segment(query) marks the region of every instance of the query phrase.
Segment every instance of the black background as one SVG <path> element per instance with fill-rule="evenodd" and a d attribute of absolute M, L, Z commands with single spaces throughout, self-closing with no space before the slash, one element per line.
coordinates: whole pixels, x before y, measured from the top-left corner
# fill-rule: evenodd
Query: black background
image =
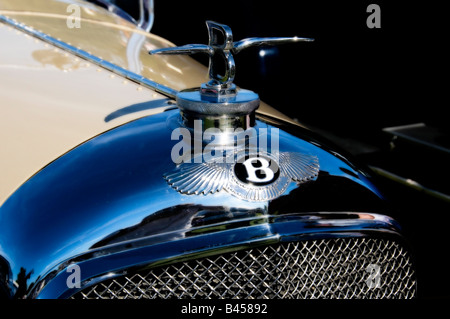
<path fill-rule="evenodd" d="M 442 126 L 445 115 L 443 106 L 434 98 L 438 90 L 438 83 L 430 84 L 436 80 L 436 72 L 441 66 L 438 57 L 443 55 L 440 34 L 445 20 L 438 18 L 444 9 L 430 2 L 425 6 L 409 1 L 256 1 L 252 0 L 217 2 L 201 0 L 197 1 L 155 1 L 155 22 L 151 32 L 169 39 L 177 45 L 192 43 L 207 43 L 208 37 L 205 21 L 209 19 L 228 25 L 232 28 L 235 40 L 258 36 L 298 36 L 315 38 L 315 43 L 286 44 L 273 49 L 276 54 L 260 59 L 259 48 L 252 48 L 238 54 L 235 58 L 237 67 L 236 82 L 241 87 L 253 90 L 259 94 L 262 100 L 303 123 L 324 126 L 340 134 L 350 134 L 356 130 L 370 138 L 381 127 L 425 121 Z M 381 9 L 381 29 L 371 29 L 366 26 L 367 6 L 371 3 L 377 3 Z M 206 57 L 194 56 L 206 64 Z"/>

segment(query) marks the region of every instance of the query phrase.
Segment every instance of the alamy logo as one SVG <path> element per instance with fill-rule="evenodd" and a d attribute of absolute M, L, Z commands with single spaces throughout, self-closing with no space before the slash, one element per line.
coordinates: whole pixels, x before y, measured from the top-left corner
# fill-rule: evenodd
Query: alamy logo
<path fill-rule="evenodd" d="M 66 272 L 70 274 L 67 278 L 66 280 L 66 284 L 69 289 L 76 288 L 81 288 L 81 267 L 75 264 L 72 264 L 67 267 Z"/>
<path fill-rule="evenodd" d="M 257 149 L 259 153 L 267 153 L 278 154 L 279 148 L 279 128 L 261 128 L 258 130 L 252 127 L 244 131 L 242 128 L 232 129 L 228 129 L 208 128 L 203 130 L 201 120 L 195 120 L 193 131 L 183 127 L 179 127 L 172 131 L 171 139 L 178 141 L 172 148 L 171 153 L 171 159 L 175 164 L 188 163 L 201 163 L 206 162 L 213 163 L 234 163 L 243 150 L 250 148 Z"/>
<path fill-rule="evenodd" d="M 381 284 L 380 285 L 381 279 L 381 268 L 379 265 L 375 264 L 369 264 L 366 268 L 366 272 L 370 274 L 366 280 L 366 284 L 370 290 L 371 289 L 379 288 Z"/>
<path fill-rule="evenodd" d="M 366 23 L 368 28 L 372 29 L 373 28 L 381 28 L 381 10 L 379 5 L 375 4 L 370 4 L 367 8 L 366 12 L 371 13 L 367 18 Z"/>
<path fill-rule="evenodd" d="M 67 6 L 66 12 L 71 14 L 67 17 L 66 22 L 66 24 L 69 29 L 77 28 L 81 28 L 81 9 L 79 5 L 73 4 L 71 4 Z"/>

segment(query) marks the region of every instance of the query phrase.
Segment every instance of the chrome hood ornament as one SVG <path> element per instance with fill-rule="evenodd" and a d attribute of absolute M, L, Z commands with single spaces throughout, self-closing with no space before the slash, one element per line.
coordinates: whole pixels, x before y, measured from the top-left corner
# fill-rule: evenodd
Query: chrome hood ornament
<path fill-rule="evenodd" d="M 209 45 L 193 44 L 150 51 L 151 55 L 162 54 L 167 55 L 205 53 L 209 55 L 209 81 L 202 84 L 200 88 L 190 89 L 179 92 L 176 97 L 182 120 L 178 124 L 184 126 L 185 134 L 190 136 L 190 132 L 194 131 L 194 136 L 180 142 L 181 146 L 177 147 L 173 161 L 176 165 L 175 169 L 164 174 L 167 183 L 178 192 L 185 195 L 206 195 L 215 193 L 223 190 L 236 197 L 248 201 L 258 202 L 271 200 L 281 196 L 292 182 L 299 184 L 315 179 L 319 172 L 319 161 L 317 155 L 286 151 L 284 144 L 279 148 L 278 129 L 272 128 L 275 132 L 269 131 L 255 120 L 255 112 L 260 102 L 258 94 L 251 91 L 238 88 L 233 82 L 236 70 L 233 56 L 246 48 L 261 45 L 274 45 L 284 43 L 303 41 L 312 41 L 312 39 L 295 37 L 271 38 L 250 38 L 234 42 L 231 30 L 228 26 L 207 20 L 209 35 Z M 217 133 L 212 142 L 201 149 L 195 147 L 200 144 L 205 145 L 211 130 Z M 211 156 L 211 152 L 205 156 L 204 149 L 213 149 L 218 156 Z M 187 146 L 188 150 L 179 157 L 179 149 Z M 267 147 L 267 137 L 271 140 L 270 147 Z M 194 144 L 194 148 L 189 147 Z"/>
<path fill-rule="evenodd" d="M 186 125 L 192 127 L 192 120 L 198 119 L 203 121 L 207 128 L 213 126 L 219 128 L 240 127 L 245 129 L 254 125 L 254 112 L 259 106 L 259 95 L 249 90 L 239 89 L 233 83 L 236 71 L 234 55 L 247 48 L 262 45 L 273 45 L 303 41 L 313 41 L 313 39 L 296 37 L 254 38 L 249 38 L 234 42 L 232 32 L 228 26 L 211 21 L 206 21 L 209 34 L 209 44 L 190 44 L 178 47 L 165 48 L 149 51 L 152 55 L 157 54 L 168 55 L 206 53 L 209 57 L 209 81 L 202 84 L 200 88 L 181 91 L 177 96 L 177 103 L 183 115 Z M 206 123 L 205 118 L 213 120 Z"/>

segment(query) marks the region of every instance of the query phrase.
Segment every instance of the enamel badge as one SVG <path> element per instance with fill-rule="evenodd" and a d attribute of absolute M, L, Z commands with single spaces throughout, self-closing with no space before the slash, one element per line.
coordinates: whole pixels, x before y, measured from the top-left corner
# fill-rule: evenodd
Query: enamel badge
<path fill-rule="evenodd" d="M 283 194 L 291 182 L 301 183 L 315 179 L 318 175 L 319 169 L 319 162 L 317 156 L 291 152 L 282 152 L 275 154 L 247 153 L 237 158 L 234 163 L 220 162 L 182 163 L 173 171 L 165 175 L 165 179 L 172 188 L 183 194 L 192 195 L 208 194 L 225 191 L 239 198 L 250 201 L 265 201 L 274 199 Z"/>

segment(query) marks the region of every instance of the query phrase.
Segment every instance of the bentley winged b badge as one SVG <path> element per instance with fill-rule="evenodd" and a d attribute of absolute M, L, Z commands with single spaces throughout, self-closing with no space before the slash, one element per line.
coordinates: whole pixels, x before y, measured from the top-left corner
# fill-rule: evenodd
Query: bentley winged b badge
<path fill-rule="evenodd" d="M 251 46 L 270 45 L 302 41 L 313 41 L 312 39 L 295 37 L 271 38 L 250 38 L 234 42 L 231 30 L 228 26 L 207 20 L 209 35 L 209 45 L 191 44 L 179 47 L 172 47 L 149 51 L 151 55 L 164 54 L 162 55 L 205 53 L 209 55 L 209 81 L 202 84 L 200 88 L 181 91 L 177 95 L 177 102 L 181 115 L 180 125 L 190 132 L 194 131 L 194 138 L 185 144 L 206 144 L 205 135 L 211 136 L 211 130 L 217 134 L 212 144 L 220 155 L 206 159 L 198 150 L 189 150 L 188 158 L 195 157 L 194 162 L 173 160 L 177 166 L 163 177 L 176 190 L 185 195 L 215 193 L 223 190 L 239 198 L 250 201 L 265 201 L 273 199 L 283 194 L 291 182 L 300 183 L 315 179 L 319 172 L 319 161 L 317 155 L 285 151 L 276 147 L 266 147 L 267 143 L 246 138 L 250 136 L 267 136 L 267 128 L 255 121 L 255 111 L 259 105 L 259 96 L 251 91 L 237 88 L 233 82 L 236 70 L 233 55 Z M 276 133 L 271 142 L 278 136 Z M 196 134 L 200 130 L 200 137 Z"/>
<path fill-rule="evenodd" d="M 300 183 L 312 180 L 317 177 L 319 170 L 318 157 L 297 153 L 285 152 L 278 154 L 278 164 L 274 154 L 264 154 L 258 153 L 250 154 L 232 164 L 226 163 L 209 162 L 197 163 L 183 163 L 176 169 L 165 176 L 168 183 L 175 189 L 184 194 L 207 194 L 225 190 L 239 198 L 252 201 L 267 201 L 280 196 L 292 181 Z"/>

